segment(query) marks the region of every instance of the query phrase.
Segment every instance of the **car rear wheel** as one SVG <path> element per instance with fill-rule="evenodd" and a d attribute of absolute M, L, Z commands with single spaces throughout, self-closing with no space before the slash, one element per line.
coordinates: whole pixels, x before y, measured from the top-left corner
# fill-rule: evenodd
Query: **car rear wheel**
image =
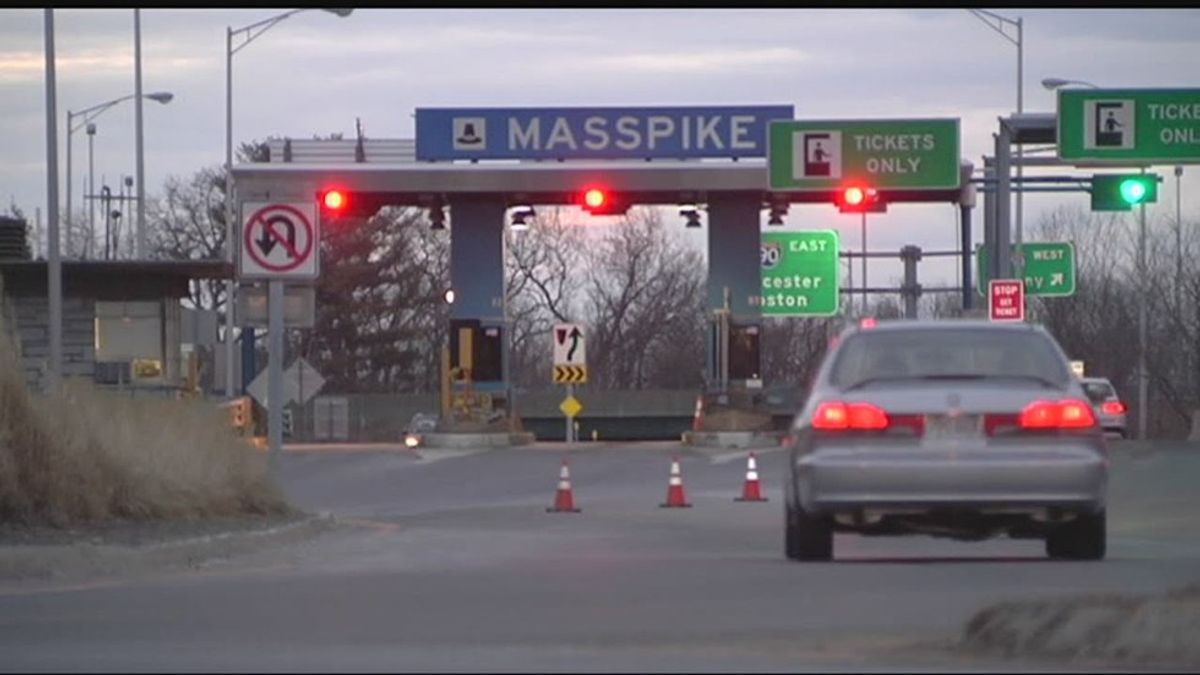
<path fill-rule="evenodd" d="M 832 559 L 833 547 L 832 520 L 828 517 L 822 517 L 809 514 L 799 507 L 788 504 L 785 508 L 785 552 L 789 559 L 805 561 L 827 561 Z"/>
<path fill-rule="evenodd" d="M 1099 560 L 1104 558 L 1106 551 L 1106 511 L 1102 510 L 1096 513 L 1079 515 L 1074 520 L 1059 527 L 1049 533 L 1045 541 L 1046 552 L 1049 557 L 1082 560 Z"/>

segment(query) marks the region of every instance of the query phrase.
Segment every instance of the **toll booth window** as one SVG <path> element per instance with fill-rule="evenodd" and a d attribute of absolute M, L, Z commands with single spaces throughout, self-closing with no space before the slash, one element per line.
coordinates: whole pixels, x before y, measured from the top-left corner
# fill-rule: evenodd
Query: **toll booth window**
<path fill-rule="evenodd" d="M 503 381 L 502 361 L 503 347 L 501 327 L 485 326 L 481 328 L 479 339 L 475 346 L 476 376 L 477 381 Z"/>
<path fill-rule="evenodd" d="M 759 331 L 757 326 L 732 326 L 730 335 L 729 356 L 729 377 L 734 380 L 753 379 L 760 379 L 760 353 Z"/>
<path fill-rule="evenodd" d="M 113 302 L 97 301 L 95 305 L 95 359 L 96 363 L 130 363 L 127 373 L 134 379 L 161 379 L 164 355 L 163 342 L 163 321 L 161 303 L 150 301 Z"/>

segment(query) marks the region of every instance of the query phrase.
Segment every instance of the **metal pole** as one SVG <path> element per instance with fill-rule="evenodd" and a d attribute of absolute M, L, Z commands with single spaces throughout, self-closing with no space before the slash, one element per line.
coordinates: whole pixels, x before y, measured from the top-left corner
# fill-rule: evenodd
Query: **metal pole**
<path fill-rule="evenodd" d="M 866 217 L 865 210 L 861 215 L 861 239 L 863 256 L 861 265 L 862 271 L 862 286 L 864 290 L 862 297 L 862 316 L 867 316 L 869 312 L 868 299 L 868 294 L 864 291 L 868 287 L 867 274 L 867 240 Z"/>
<path fill-rule="evenodd" d="M 1138 302 L 1138 371 L 1139 375 L 1138 394 L 1138 437 L 1141 441 L 1146 439 L 1148 417 L 1147 404 L 1148 374 L 1146 370 L 1147 330 L 1147 302 Z M 1139 207 L 1138 284 L 1144 294 L 1146 274 L 1146 233 L 1145 206 L 1144 201 Z M 1140 173 L 1146 173 L 1144 167 Z"/>
<path fill-rule="evenodd" d="M 268 308 L 269 353 L 268 358 L 268 442 L 269 464 L 272 475 L 277 475 L 278 464 L 282 441 L 283 373 L 282 362 L 283 358 L 284 306 L 284 281 L 272 278 L 268 283 L 269 287 Z"/>
<path fill-rule="evenodd" d="M 960 209 L 961 215 L 961 222 L 960 226 L 962 258 L 961 262 L 962 294 L 962 307 L 965 312 L 973 308 L 973 298 L 975 291 L 972 281 L 971 263 L 972 259 L 972 235 L 971 220 L 972 206 L 968 204 L 962 204 Z"/>
<path fill-rule="evenodd" d="M 226 256 L 228 262 L 235 263 L 235 239 L 232 172 L 232 28 L 227 26 L 226 45 L 226 146 L 225 186 L 226 216 Z M 225 396 L 232 398 L 235 390 L 234 379 L 234 361 L 235 355 L 233 325 L 236 284 L 233 278 L 226 280 L 225 345 L 226 358 L 225 371 Z"/>
<path fill-rule="evenodd" d="M 566 422 L 565 431 L 565 439 L 567 443 L 572 442 L 573 438 L 573 424 L 574 418 L 570 416 L 567 416 L 565 422 Z M 566 386 L 566 393 L 568 398 L 573 397 L 574 391 L 574 385 L 569 383 Z"/>
<path fill-rule="evenodd" d="M 1011 132 L 1005 120 L 1001 118 L 999 132 L 996 136 L 995 159 L 996 185 L 996 217 L 995 221 L 996 233 L 996 265 L 992 279 L 1012 279 L 1012 255 L 1010 234 L 1011 192 Z"/>
<path fill-rule="evenodd" d="M 997 250 L 996 245 L 995 210 L 996 201 L 993 190 L 983 190 L 983 242 L 987 249 L 987 255 L 980 263 L 980 269 L 985 270 L 988 278 L 995 278 L 996 266 L 995 262 Z M 995 177 L 994 157 L 984 156 L 984 179 L 993 185 Z M 997 136 L 993 134 L 994 144 L 998 143 Z"/>
<path fill-rule="evenodd" d="M 729 385 L 729 341 L 730 337 L 731 299 L 730 289 L 726 285 L 723 289 L 724 304 L 721 314 L 719 351 L 720 357 L 720 369 L 719 373 L 721 392 L 727 393 Z"/>
<path fill-rule="evenodd" d="M 1023 113 L 1023 17 L 1018 17 L 1016 22 L 1017 32 L 1017 52 L 1018 56 L 1017 73 L 1017 114 Z M 1023 235 L 1023 191 L 1018 189 L 1015 196 L 1015 247 L 1017 251 L 1022 251 Z M 1023 186 L 1022 180 L 1023 172 L 1023 146 L 1018 144 L 1016 150 L 1016 175 L 1019 186 Z M 1014 278 L 1024 279 L 1024 263 L 1023 256 L 1018 256 L 1015 263 Z"/>
<path fill-rule="evenodd" d="M 917 263 L 921 258 L 921 249 L 913 245 L 907 245 L 902 248 L 900 255 L 904 265 L 904 280 L 902 291 L 905 307 L 905 318 L 910 319 L 916 319 L 918 314 L 917 307 L 920 292 L 917 280 Z"/>
<path fill-rule="evenodd" d="M 1176 278 L 1175 286 L 1176 304 L 1176 312 L 1183 312 L 1182 294 L 1183 276 L 1182 236 L 1181 203 L 1181 178 L 1183 171 L 1183 166 L 1176 166 L 1173 171 L 1176 178 Z"/>
<path fill-rule="evenodd" d="M 94 183 L 94 138 L 96 126 L 90 122 L 87 127 L 88 139 L 88 160 L 89 164 L 88 177 L 88 238 L 85 251 L 87 258 L 91 256 L 94 244 L 95 230 L 95 217 L 94 200 L 95 196 Z"/>
<path fill-rule="evenodd" d="M 48 274 L 49 352 L 50 360 L 46 385 L 49 391 L 56 391 L 62 380 L 62 273 L 60 253 L 57 148 L 57 116 L 54 23 L 53 9 L 44 9 L 46 101 L 48 230 Z"/>
<path fill-rule="evenodd" d="M 141 48 L 140 9 L 134 8 L 135 47 L 135 107 L 136 145 L 136 171 L 137 193 L 136 218 L 136 255 L 138 260 L 144 260 L 147 256 L 146 241 L 144 199 L 145 195 L 144 184 L 144 143 Z"/>
<path fill-rule="evenodd" d="M 65 254 L 69 260 L 72 256 L 73 247 L 72 240 L 72 189 L 73 185 L 72 152 L 72 120 L 73 114 L 68 109 L 66 118 L 67 122 L 66 129 L 66 198 L 65 202 L 66 208 L 66 216 L 64 220 L 65 242 Z"/>

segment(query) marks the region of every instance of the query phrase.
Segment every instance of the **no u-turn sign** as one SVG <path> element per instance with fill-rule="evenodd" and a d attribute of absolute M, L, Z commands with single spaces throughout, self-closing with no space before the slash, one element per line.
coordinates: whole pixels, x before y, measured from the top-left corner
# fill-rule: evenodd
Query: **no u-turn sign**
<path fill-rule="evenodd" d="M 242 207 L 242 235 L 240 243 L 239 277 L 251 279 L 315 279 L 319 274 L 319 235 L 314 203 L 244 203 Z"/>

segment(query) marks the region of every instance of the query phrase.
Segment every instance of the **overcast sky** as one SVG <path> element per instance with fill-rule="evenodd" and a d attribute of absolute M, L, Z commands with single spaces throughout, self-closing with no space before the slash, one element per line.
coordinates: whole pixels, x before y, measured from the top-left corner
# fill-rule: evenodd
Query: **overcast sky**
<path fill-rule="evenodd" d="M 687 9 L 443 10 L 359 9 L 346 19 L 315 10 L 291 17 L 238 53 L 234 60 L 234 144 L 280 134 L 301 137 L 338 132 L 353 137 L 356 116 L 370 138 L 413 137 L 413 109 L 436 106 L 594 106 L 792 104 L 799 119 L 960 117 L 964 158 L 981 165 L 1000 117 L 1016 108 L 1016 48 L 966 10 L 781 10 Z M 1054 112 L 1055 96 L 1039 84 L 1047 76 L 1078 79 L 1109 87 L 1200 87 L 1200 10 L 1004 10 L 1006 16 L 1024 18 L 1026 112 Z M 156 194 L 168 175 L 186 176 L 224 160 L 225 31 L 273 16 L 282 10 L 148 9 L 142 12 L 143 92 L 171 91 L 176 98 L 166 106 L 147 101 L 144 108 L 147 191 Z M 12 201 L 32 219 L 38 207 L 46 219 L 44 30 L 41 9 L 0 9 L 0 212 Z M 63 130 L 67 110 L 78 110 L 133 92 L 133 11 L 128 9 L 56 10 L 58 127 Z M 956 214 L 951 206 L 902 205 L 869 219 L 869 247 L 898 250 L 905 243 L 940 250 L 956 246 Z M 100 115 L 94 149 L 97 190 L 103 181 L 117 189 L 121 175 L 134 175 L 134 106 L 128 101 Z M 860 246 L 858 216 L 838 214 L 832 206 L 794 205 L 786 228 L 839 228 L 844 248 Z M 1047 209 L 1061 203 L 1087 206 L 1087 195 L 1027 195 L 1024 214 L 1027 228 Z M 1200 165 L 1185 170 L 1183 189 L 1185 218 L 1200 211 Z M 86 134 L 74 136 L 75 200 L 78 205 L 87 165 Z M 1174 217 L 1175 181 L 1169 166 L 1161 169 L 1167 177 L 1153 213 Z M 955 281 L 950 261 L 926 261 L 921 266 L 922 282 Z M 900 277 L 900 263 L 871 262 L 875 282 Z M 65 186 L 65 139 L 59 131 L 60 179 Z M 703 242 L 703 231 L 687 235 Z"/>

